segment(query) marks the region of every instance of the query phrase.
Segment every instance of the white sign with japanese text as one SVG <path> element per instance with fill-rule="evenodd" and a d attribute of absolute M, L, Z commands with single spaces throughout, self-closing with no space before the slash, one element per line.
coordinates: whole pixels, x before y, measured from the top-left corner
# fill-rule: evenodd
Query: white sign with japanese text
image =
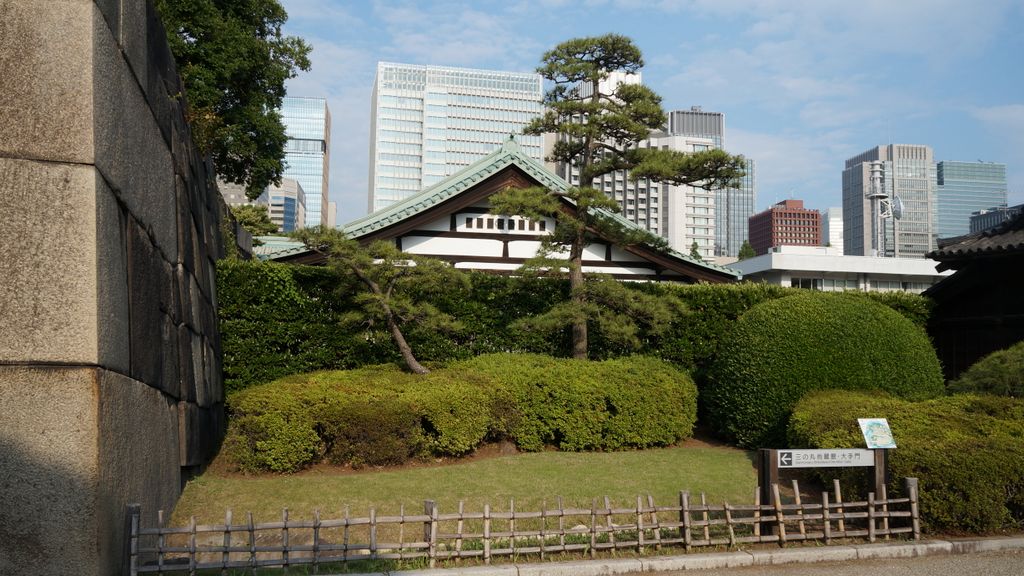
<path fill-rule="evenodd" d="M 857 449 L 793 449 L 789 450 L 779 449 L 777 452 L 778 468 L 807 468 L 830 467 L 862 467 L 873 466 L 875 462 L 873 450 Z"/>

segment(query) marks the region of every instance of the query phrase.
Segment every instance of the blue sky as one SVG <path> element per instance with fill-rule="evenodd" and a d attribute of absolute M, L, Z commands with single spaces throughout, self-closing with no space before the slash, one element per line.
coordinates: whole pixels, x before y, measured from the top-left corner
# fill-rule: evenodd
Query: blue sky
<path fill-rule="evenodd" d="M 290 17 L 284 32 L 305 38 L 313 47 L 312 70 L 288 82 L 289 95 L 326 97 L 333 118 L 330 197 L 339 204 L 339 225 L 366 213 L 370 95 L 377 61 L 385 61 L 532 72 L 544 51 L 567 39 L 613 32 L 630 36 L 644 53 L 643 81 L 662 96 L 665 110 L 701 107 L 726 114 L 726 149 L 757 160 L 757 210 L 788 197 L 803 199 L 810 209 L 840 205 L 842 164 L 848 158 L 874 146 L 891 142 L 932 145 L 937 160 L 993 161 L 1007 164 L 1010 204 L 1024 203 L 1024 0 L 611 0 L 399 1 L 281 0 Z"/>

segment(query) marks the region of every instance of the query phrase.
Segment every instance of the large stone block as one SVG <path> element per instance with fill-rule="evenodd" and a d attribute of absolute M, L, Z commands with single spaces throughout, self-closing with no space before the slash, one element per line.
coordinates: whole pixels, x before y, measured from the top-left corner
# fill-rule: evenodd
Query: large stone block
<path fill-rule="evenodd" d="M 16 366 L 0 366 L 0 405 L 4 408 L 3 425 L 0 429 L 0 511 L 0 536 L 3 552 L 0 556 L 0 574 L 65 574 L 100 575 L 95 556 L 98 547 L 96 517 L 98 504 L 95 495 L 99 474 L 97 435 L 97 370 L 86 368 L 36 368 Z"/>
<path fill-rule="evenodd" d="M 101 176 L 96 173 L 96 198 L 97 202 L 96 233 L 97 299 L 98 364 L 115 372 L 128 373 L 130 364 L 130 346 L 127 247 L 127 214 Z"/>
<path fill-rule="evenodd" d="M 121 375 L 100 370 L 98 404 L 98 433 L 99 473 L 97 525 L 99 540 L 99 565 L 108 567 L 106 574 L 115 573 L 120 566 L 124 547 L 123 521 L 126 504 L 140 503 L 144 525 L 154 526 L 158 510 L 171 511 L 179 494 L 181 483 L 178 455 L 178 410 L 175 402 L 155 389 Z"/>
<path fill-rule="evenodd" d="M 62 164 L 0 158 L 0 190 L 4 199 L 3 225 L 0 230 L 0 317 L 3 327 L 0 337 L 0 361 L 99 364 L 122 370 L 127 366 L 125 274 L 119 210 L 116 201 L 91 166 Z"/>
<path fill-rule="evenodd" d="M 160 310 L 159 256 L 146 232 L 137 221 L 129 218 L 128 229 L 128 290 L 130 307 L 131 377 L 156 386 L 162 372 L 161 331 L 162 314 Z"/>
<path fill-rule="evenodd" d="M 54 0 L 47 2 L 25 2 L 17 0 L 0 0 L 0 90 L 0 123 L 3 127 L 3 136 L 0 140 L 0 156 L 77 163 L 91 163 L 93 159 L 93 80 L 90 72 L 93 67 L 92 45 L 94 30 L 94 15 L 102 21 L 102 17 L 91 2 L 68 0 Z"/>
<path fill-rule="evenodd" d="M 94 17 L 96 32 L 93 47 L 93 63 L 92 81 L 93 105 L 94 163 L 131 214 L 152 232 L 159 250 L 169 262 L 177 262 L 177 222 L 172 160 L 169 147 L 163 137 L 156 118 L 123 54 L 98 10 Z M 122 16 L 128 18 L 129 14 L 122 11 Z M 126 18 L 122 28 L 129 24 Z"/>

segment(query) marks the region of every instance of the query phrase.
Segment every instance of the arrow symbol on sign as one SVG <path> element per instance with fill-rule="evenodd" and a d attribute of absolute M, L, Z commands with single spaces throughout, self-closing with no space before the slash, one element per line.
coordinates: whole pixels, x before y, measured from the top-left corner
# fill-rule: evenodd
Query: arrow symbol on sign
<path fill-rule="evenodd" d="M 785 467 L 792 466 L 792 452 L 780 452 L 779 457 L 779 465 Z"/>

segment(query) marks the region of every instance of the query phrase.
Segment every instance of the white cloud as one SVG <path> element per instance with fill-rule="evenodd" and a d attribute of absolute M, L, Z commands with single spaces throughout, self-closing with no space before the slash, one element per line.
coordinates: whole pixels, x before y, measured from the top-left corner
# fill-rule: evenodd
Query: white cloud
<path fill-rule="evenodd" d="M 1010 205 L 1024 204 L 1024 103 L 984 107 L 979 107 L 971 110 L 971 115 L 982 122 L 986 128 L 999 142 L 1004 147 L 1007 166 L 1007 180 L 1009 196 L 1008 201 Z"/>
<path fill-rule="evenodd" d="M 841 180 L 842 162 L 835 159 L 842 157 L 850 147 L 843 132 L 824 133 L 812 140 L 801 134 L 781 135 L 735 129 L 730 129 L 727 135 L 729 152 L 743 154 L 755 160 L 756 187 L 758 196 L 756 210 L 760 211 L 771 204 L 791 197 L 804 200 L 807 208 L 822 209 L 841 204 Z"/>

